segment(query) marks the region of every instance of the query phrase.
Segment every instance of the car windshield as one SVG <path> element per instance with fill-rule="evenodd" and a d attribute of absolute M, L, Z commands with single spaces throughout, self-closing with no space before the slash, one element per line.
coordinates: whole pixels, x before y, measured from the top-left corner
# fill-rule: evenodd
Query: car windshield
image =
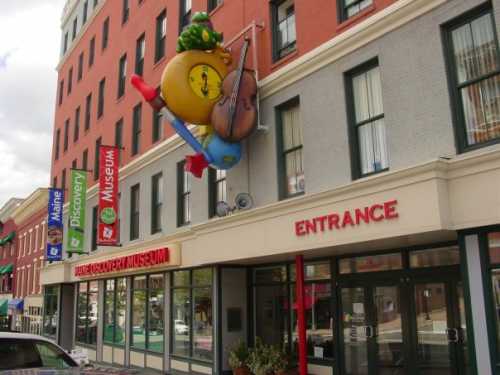
<path fill-rule="evenodd" d="M 12 370 L 17 369 L 40 368 L 63 369 L 71 367 L 77 367 L 77 365 L 66 353 L 56 346 L 48 342 L 37 340 L 15 339 L 0 339 L 0 358 L 8 358 L 8 361 L 0 361 L 0 370 Z"/>

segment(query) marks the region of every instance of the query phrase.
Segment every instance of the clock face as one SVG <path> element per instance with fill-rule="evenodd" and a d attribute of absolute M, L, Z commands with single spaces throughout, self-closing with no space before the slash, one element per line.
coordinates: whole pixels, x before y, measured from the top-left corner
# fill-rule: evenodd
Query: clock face
<path fill-rule="evenodd" d="M 212 100 L 216 99 L 221 95 L 222 79 L 218 72 L 212 67 L 208 65 L 204 64 L 200 64 L 193 67 L 189 73 L 189 83 L 191 88 L 196 95 L 204 99 L 208 99 Z"/>

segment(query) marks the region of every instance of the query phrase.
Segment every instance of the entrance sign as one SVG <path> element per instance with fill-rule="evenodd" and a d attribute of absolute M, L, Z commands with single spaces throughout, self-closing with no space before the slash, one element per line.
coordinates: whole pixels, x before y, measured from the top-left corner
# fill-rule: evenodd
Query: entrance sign
<path fill-rule="evenodd" d="M 118 173 L 119 151 L 118 147 L 108 146 L 101 146 L 100 148 L 99 195 L 99 212 L 98 239 L 97 241 L 99 245 L 109 245 L 114 246 L 118 245 Z"/>
<path fill-rule="evenodd" d="M 146 268 L 170 262 L 170 249 L 166 247 L 139 253 L 115 258 L 95 263 L 92 263 L 76 266 L 74 273 L 75 277 L 83 277 L 109 273 L 123 271 L 131 269 Z"/>
<path fill-rule="evenodd" d="M 69 210 L 69 223 L 67 245 L 67 252 L 84 253 L 84 237 L 86 202 L 87 178 L 87 171 L 72 169 L 71 172 L 71 192 Z"/>
<path fill-rule="evenodd" d="M 368 224 L 371 222 L 377 222 L 395 219 L 400 217 L 396 210 L 398 201 L 396 199 L 378 204 L 374 204 L 370 206 L 362 208 L 357 208 L 353 210 L 347 210 L 342 213 L 333 213 L 309 219 L 302 220 L 295 222 L 295 232 L 297 236 L 301 236 L 331 231 L 335 229 L 339 230 L 349 226 L 353 227 L 361 225 L 363 223 Z"/>
<path fill-rule="evenodd" d="M 63 215 L 64 193 L 63 189 L 49 188 L 48 214 L 47 237 L 47 261 L 58 261 L 62 260 L 63 225 Z"/>

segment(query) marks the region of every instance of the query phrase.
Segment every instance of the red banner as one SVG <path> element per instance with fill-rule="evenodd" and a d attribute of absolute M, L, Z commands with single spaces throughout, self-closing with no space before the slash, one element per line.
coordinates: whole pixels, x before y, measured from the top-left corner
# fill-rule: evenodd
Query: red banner
<path fill-rule="evenodd" d="M 97 241 L 99 245 L 118 245 L 118 235 L 119 229 L 118 222 L 118 177 L 119 149 L 112 146 L 100 146 L 99 157 L 99 177 L 100 175 L 99 185 L 98 236 Z"/>

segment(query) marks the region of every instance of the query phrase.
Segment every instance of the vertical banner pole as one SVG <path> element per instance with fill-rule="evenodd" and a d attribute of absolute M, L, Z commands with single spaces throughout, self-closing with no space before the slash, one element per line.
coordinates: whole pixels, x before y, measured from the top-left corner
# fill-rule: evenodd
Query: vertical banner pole
<path fill-rule="evenodd" d="M 298 334 L 299 346 L 298 344 L 299 364 L 299 371 L 300 375 L 307 375 L 307 352 L 306 339 L 305 304 L 304 270 L 304 261 L 302 255 L 298 255 L 296 258 L 296 298 L 297 314 Z"/>

